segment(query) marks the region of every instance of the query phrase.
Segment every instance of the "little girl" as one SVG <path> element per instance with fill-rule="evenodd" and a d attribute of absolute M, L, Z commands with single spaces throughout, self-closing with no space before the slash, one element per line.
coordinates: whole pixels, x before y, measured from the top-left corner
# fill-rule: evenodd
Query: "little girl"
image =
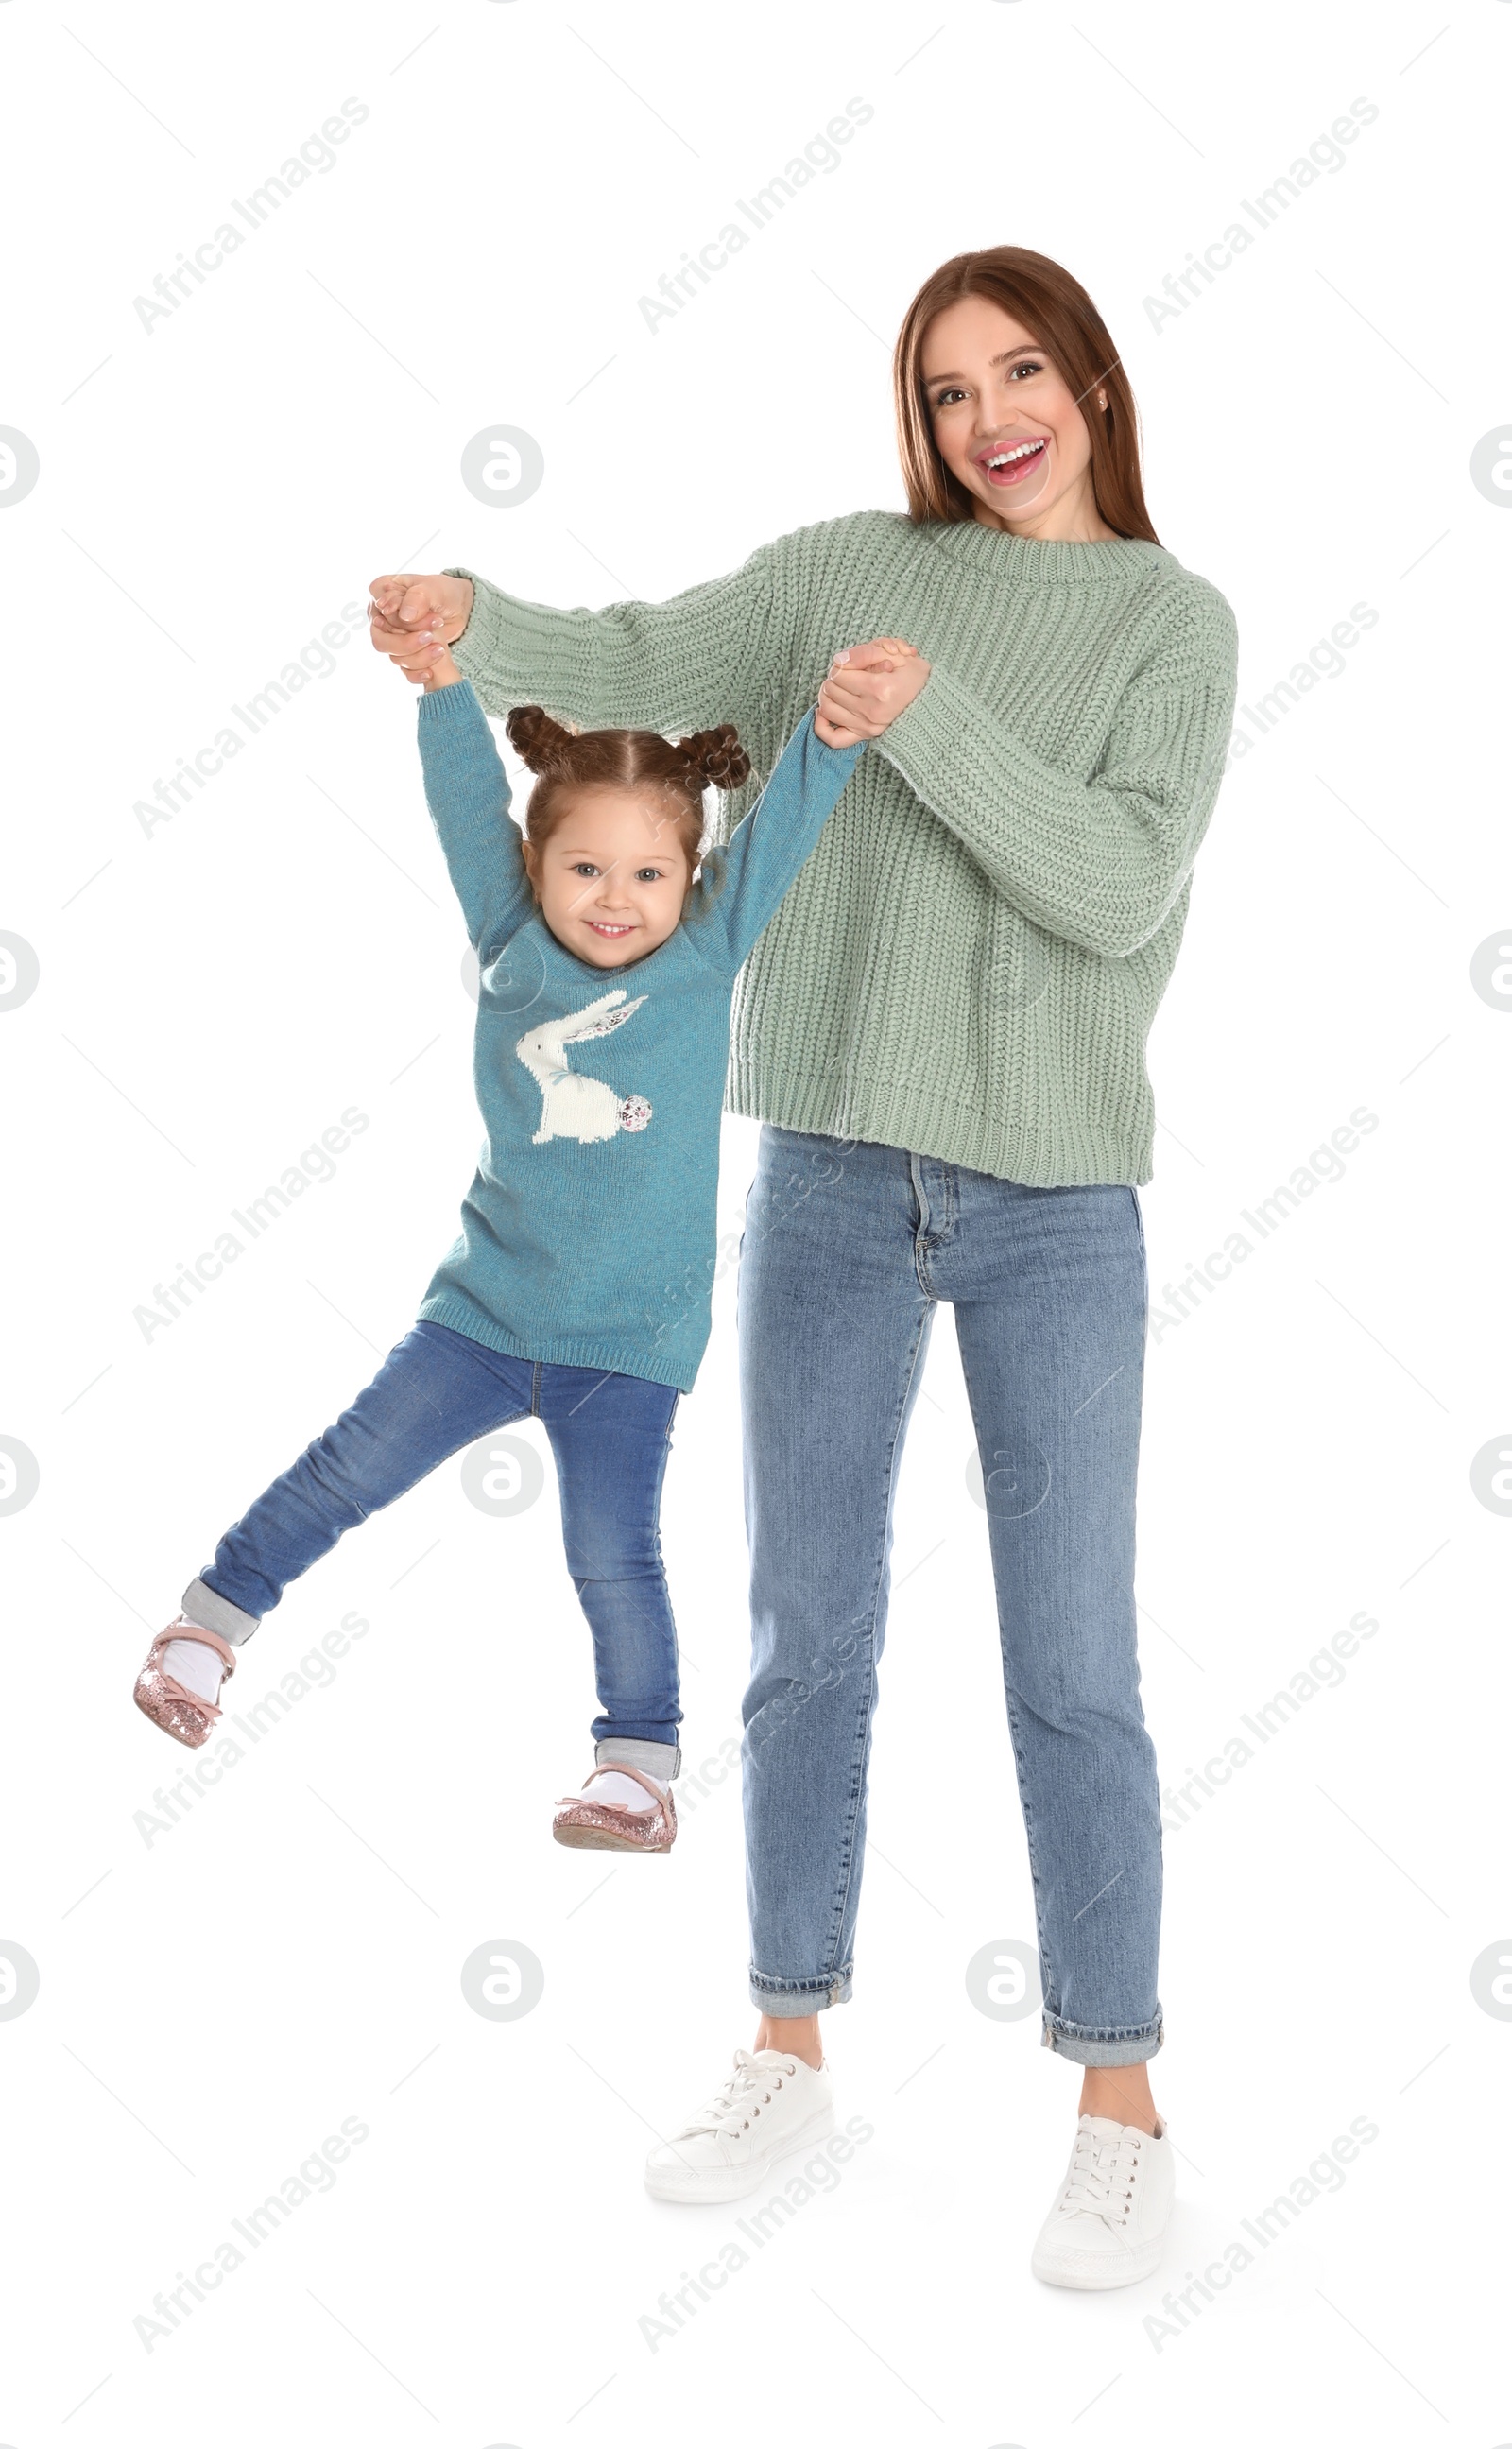
<path fill-rule="evenodd" d="M 536 780 L 521 839 L 496 744 L 472 689 L 447 655 L 427 676 L 417 722 L 428 803 L 481 966 L 474 1075 L 488 1137 L 454 1244 L 432 1279 L 418 1320 L 348 1411 L 258 1497 L 182 1595 L 182 1613 L 154 1641 L 134 1690 L 139 1707 L 182 1744 L 205 1742 L 238 1651 L 288 1586 L 368 1514 L 393 1501 L 456 1451 L 521 1417 L 540 1417 L 557 1461 L 566 1560 L 592 1633 L 600 1712 L 592 1726 L 596 1763 L 580 1792 L 557 1804 L 552 1832 L 565 1844 L 665 1854 L 677 1835 L 671 1783 L 679 1768 L 678 1649 L 658 1535 L 660 1490 L 678 1395 L 692 1386 L 710 1331 L 719 1129 L 735 976 L 811 853 L 865 745 L 826 746 L 807 717 L 726 848 L 701 854 L 704 786 L 738 789 L 751 766 L 730 724 L 672 743 L 651 732 L 614 729 L 576 735 L 534 706 L 511 714 L 507 733 Z"/>

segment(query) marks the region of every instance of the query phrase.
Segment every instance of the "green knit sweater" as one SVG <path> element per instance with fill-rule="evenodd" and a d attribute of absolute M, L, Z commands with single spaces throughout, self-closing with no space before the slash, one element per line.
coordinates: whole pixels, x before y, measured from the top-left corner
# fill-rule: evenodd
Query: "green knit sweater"
<path fill-rule="evenodd" d="M 1153 544 L 1031 542 L 975 523 L 914 525 L 899 513 L 864 512 L 795 531 L 759 549 L 739 570 L 660 604 L 561 611 L 506 595 L 474 574 L 475 607 L 454 655 L 490 713 L 531 701 L 586 727 L 630 725 L 672 732 L 734 722 L 756 769 L 726 819 L 735 822 L 817 693 L 834 650 L 880 634 L 907 638 L 933 666 L 927 686 L 877 742 L 746 967 L 736 1005 L 728 1101 L 733 1109 L 800 1130 L 893 1145 L 1033 1186 L 1148 1181 L 1155 1118 L 1143 1051 L 1184 930 L 1191 869 L 1215 798 L 1230 734 L 1235 682 L 1235 624 L 1221 594 Z"/>

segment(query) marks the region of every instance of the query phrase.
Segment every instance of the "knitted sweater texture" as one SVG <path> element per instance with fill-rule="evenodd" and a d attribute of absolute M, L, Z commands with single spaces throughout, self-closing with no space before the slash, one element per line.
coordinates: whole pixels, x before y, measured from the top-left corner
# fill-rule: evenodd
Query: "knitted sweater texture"
<path fill-rule="evenodd" d="M 868 511 L 796 531 L 761 548 L 737 570 L 665 602 L 565 611 L 513 598 L 475 575 L 474 611 L 453 653 L 490 713 L 533 701 L 584 726 L 641 725 L 671 733 L 733 721 L 755 762 L 754 781 L 727 803 L 733 823 L 818 691 L 834 650 L 879 634 L 905 637 L 932 665 L 928 684 L 865 757 L 813 855 L 748 960 L 736 1001 L 727 1099 L 733 1109 L 800 1130 L 893 1145 L 1032 1186 L 1148 1181 L 1155 1122 L 1144 1044 L 1181 942 L 1194 861 L 1217 794 L 1235 693 L 1235 625 L 1223 596 L 1161 548 L 1140 542 L 1039 543 L 968 522 L 915 524 L 899 514 Z"/>
<path fill-rule="evenodd" d="M 718 1149 L 732 995 L 738 972 L 868 751 L 826 747 L 804 720 L 756 805 L 723 846 L 704 858 L 675 933 L 639 960 L 611 968 L 583 962 L 552 935 L 531 894 L 504 766 L 472 688 L 463 682 L 423 695 L 417 733 L 428 803 L 481 968 L 473 1073 L 487 1137 L 462 1211 L 460 1235 L 431 1281 L 418 1314 L 503 1353 L 691 1389 L 708 1339 L 716 1262 Z"/>

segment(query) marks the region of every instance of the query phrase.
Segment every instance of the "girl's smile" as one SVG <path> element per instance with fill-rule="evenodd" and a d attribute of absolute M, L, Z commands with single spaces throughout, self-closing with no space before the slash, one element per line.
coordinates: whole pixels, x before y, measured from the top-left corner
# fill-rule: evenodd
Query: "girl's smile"
<path fill-rule="evenodd" d="M 596 967 L 620 967 L 659 948 L 679 924 L 692 877 L 692 867 L 676 831 L 653 795 L 601 785 L 584 787 L 545 845 L 526 842 L 525 855 L 545 923 L 565 949 Z"/>

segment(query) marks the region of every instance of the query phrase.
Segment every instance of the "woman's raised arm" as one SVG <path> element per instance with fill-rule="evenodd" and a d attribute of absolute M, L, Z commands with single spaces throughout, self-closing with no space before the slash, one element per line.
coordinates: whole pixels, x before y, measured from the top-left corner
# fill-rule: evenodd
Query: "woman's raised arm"
<path fill-rule="evenodd" d="M 660 605 L 624 601 L 599 610 L 564 610 L 510 596 L 467 570 L 432 575 L 393 574 L 373 582 L 373 644 L 417 680 L 429 661 L 448 645 L 488 712 L 499 714 L 523 702 L 544 703 L 554 713 L 588 727 L 703 728 L 730 721 L 755 744 L 763 738 L 775 672 L 784 667 L 784 629 L 794 607 L 777 600 L 774 547 L 767 545 L 735 572 L 694 588 Z"/>

